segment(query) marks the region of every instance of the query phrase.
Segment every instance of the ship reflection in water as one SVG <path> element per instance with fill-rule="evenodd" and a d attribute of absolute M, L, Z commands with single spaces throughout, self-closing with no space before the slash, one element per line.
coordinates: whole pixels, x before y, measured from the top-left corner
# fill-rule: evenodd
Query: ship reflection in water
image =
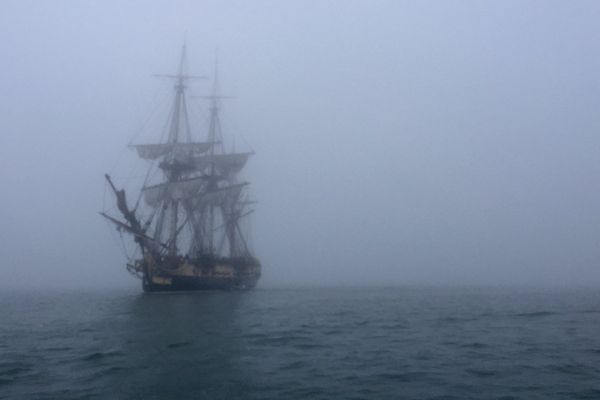
<path fill-rule="evenodd" d="M 131 311 L 123 322 L 124 329 L 120 338 L 121 348 L 127 348 L 131 357 L 126 373 L 108 386 L 116 388 L 115 394 L 133 398 L 220 398 L 240 398 L 246 385 L 252 385 L 254 374 L 241 365 L 245 318 L 239 313 L 254 302 L 248 294 L 237 292 L 228 293 L 208 291 L 207 292 L 158 295 L 141 295 L 131 300 Z"/>

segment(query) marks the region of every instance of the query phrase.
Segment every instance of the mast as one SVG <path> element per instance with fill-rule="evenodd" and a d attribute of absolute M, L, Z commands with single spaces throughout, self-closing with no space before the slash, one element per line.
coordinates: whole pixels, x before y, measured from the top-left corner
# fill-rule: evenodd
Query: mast
<path fill-rule="evenodd" d="M 185 92 L 186 88 L 186 80 L 194 78 L 200 78 L 185 74 L 186 44 L 184 43 L 182 47 L 178 70 L 178 73 L 174 75 L 158 75 L 170 78 L 175 79 L 175 94 L 173 102 L 169 132 L 167 144 L 171 145 L 171 151 L 167 153 L 161 165 L 168 183 L 181 181 L 183 170 L 177 145 L 180 143 L 181 130 L 185 128 L 185 139 L 187 144 L 191 144 L 191 136 Z M 168 216 L 168 235 L 169 255 L 173 256 L 177 254 L 177 238 L 179 231 L 178 226 L 179 204 L 179 199 L 171 197 L 165 199 L 159 218 L 157 222 L 155 235 L 159 238 L 162 234 L 164 219 Z"/>
<path fill-rule="evenodd" d="M 173 116 L 169 141 L 171 143 L 178 143 L 179 139 L 180 120 L 182 101 L 184 97 L 183 66 L 185 55 L 185 43 L 184 43 L 181 54 L 179 69 L 179 73 L 177 79 L 177 83 L 175 87 L 176 93 L 174 101 Z M 171 216 L 169 230 L 169 254 L 173 256 L 177 251 L 177 242 L 176 244 L 177 234 L 178 204 L 177 200 L 173 199 L 171 201 Z M 179 177 L 176 170 L 172 170 L 169 177 L 168 176 L 169 181 L 176 181 Z M 170 156 L 174 158 L 174 153 Z"/>
<path fill-rule="evenodd" d="M 208 140 L 213 143 L 217 142 L 217 135 L 220 134 L 219 126 L 218 81 L 218 55 L 215 55 L 215 61 L 212 93 L 210 97 L 210 115 Z M 208 244 L 208 249 L 210 254 L 214 254 L 214 236 L 215 214 L 215 207 L 211 204 L 209 208 Z M 210 168 L 209 189 L 212 190 L 216 189 L 217 185 L 217 180 L 215 166 L 215 146 L 213 145 L 210 150 L 211 162 Z M 218 137 L 220 143 L 221 141 L 222 137 Z"/>
<path fill-rule="evenodd" d="M 215 187 L 219 179 L 225 179 L 231 188 L 239 184 L 236 175 L 245 164 L 248 157 L 251 153 L 227 153 L 222 142 L 222 134 L 220 122 L 220 100 L 228 97 L 219 95 L 218 57 L 215 58 L 214 77 L 212 93 L 208 98 L 210 101 L 210 111 L 209 140 L 220 143 L 220 154 L 215 154 L 215 145 L 211 149 L 211 158 L 210 171 Z M 220 204 L 222 223 L 224 234 L 218 251 L 220 252 L 224 239 L 228 241 L 229 256 L 234 257 L 248 254 L 247 246 L 239 228 L 239 220 L 251 212 L 243 213 L 244 202 L 241 202 L 241 190 Z M 217 172 L 217 162 L 226 160 L 229 159 L 240 164 L 220 176 L 216 176 Z M 209 227 L 211 248 L 214 244 L 214 234 L 215 230 L 214 225 L 214 207 L 211 207 Z M 240 251 L 240 245 L 244 249 Z"/>

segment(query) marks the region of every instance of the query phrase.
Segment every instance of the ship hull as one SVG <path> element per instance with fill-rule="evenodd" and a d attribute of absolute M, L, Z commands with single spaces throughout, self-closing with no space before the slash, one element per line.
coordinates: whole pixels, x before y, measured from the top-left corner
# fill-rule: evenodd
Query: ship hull
<path fill-rule="evenodd" d="M 225 290 L 223 291 L 238 290 L 248 290 L 252 289 L 256 286 L 257 280 L 249 279 L 242 280 L 234 279 L 212 278 L 178 277 L 172 278 L 170 283 L 166 284 L 143 281 L 142 285 L 144 292 L 165 292 L 188 291 Z"/>
<path fill-rule="evenodd" d="M 249 257 L 223 258 L 215 258 L 205 257 L 191 260 L 186 258 L 176 257 L 157 260 L 148 255 L 143 259 L 138 260 L 133 264 L 128 265 L 128 269 L 142 279 L 142 287 L 145 292 L 195 291 L 210 290 L 248 290 L 255 287 L 261 275 L 261 265 L 255 258 Z"/>

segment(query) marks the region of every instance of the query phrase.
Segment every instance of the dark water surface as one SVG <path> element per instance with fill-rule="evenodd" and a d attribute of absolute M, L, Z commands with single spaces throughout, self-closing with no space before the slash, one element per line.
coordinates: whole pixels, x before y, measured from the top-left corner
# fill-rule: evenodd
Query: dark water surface
<path fill-rule="evenodd" d="M 78 399 L 82 398 L 167 399 L 600 399 L 600 290 L 397 288 L 393 289 L 266 289 L 243 293 L 216 292 L 150 295 L 129 291 L 0 294 L 0 399 Z"/>

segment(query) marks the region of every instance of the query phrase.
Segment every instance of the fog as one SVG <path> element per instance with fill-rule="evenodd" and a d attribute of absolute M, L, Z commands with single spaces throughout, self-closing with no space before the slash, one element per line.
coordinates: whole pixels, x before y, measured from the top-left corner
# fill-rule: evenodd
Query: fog
<path fill-rule="evenodd" d="M 104 172 L 126 176 L 125 166 L 143 163 L 125 146 L 142 131 L 154 103 L 167 99 L 172 87 L 152 74 L 175 72 L 181 44 L 187 42 L 189 72 L 210 76 L 216 47 L 219 51 L 222 92 L 237 97 L 223 105 L 224 135 L 234 132 L 244 145 L 256 152 L 244 174 L 258 203 L 252 218 L 254 251 L 263 263 L 261 286 L 318 285 L 595 285 L 600 284 L 600 193 L 599 189 L 600 107 L 600 3 L 595 1 L 260 1 L 14 1 L 3 1 L 0 17 L 1 203 L 1 287 L 99 287 L 140 285 L 124 270 L 125 259 L 114 232 L 98 214 L 104 202 Z M 206 94 L 210 84 L 201 81 L 192 87 L 193 94 Z"/>

